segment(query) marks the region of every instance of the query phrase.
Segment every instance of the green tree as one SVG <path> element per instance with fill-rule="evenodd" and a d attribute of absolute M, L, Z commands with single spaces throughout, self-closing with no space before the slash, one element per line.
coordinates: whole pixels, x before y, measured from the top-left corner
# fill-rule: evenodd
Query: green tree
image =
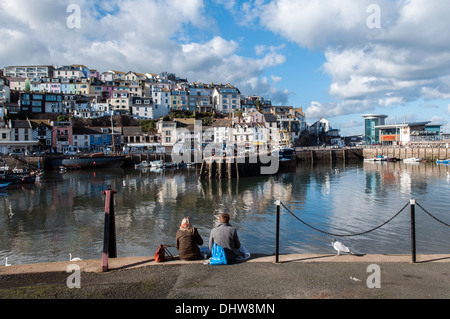
<path fill-rule="evenodd" d="M 24 92 L 29 93 L 30 93 L 31 89 L 31 83 L 29 78 L 27 78 L 25 82 L 24 91 Z"/>
<path fill-rule="evenodd" d="M 146 133 L 154 134 L 156 130 L 156 122 L 157 121 L 149 119 L 151 120 L 140 120 L 138 124 L 142 129 L 143 132 Z"/>

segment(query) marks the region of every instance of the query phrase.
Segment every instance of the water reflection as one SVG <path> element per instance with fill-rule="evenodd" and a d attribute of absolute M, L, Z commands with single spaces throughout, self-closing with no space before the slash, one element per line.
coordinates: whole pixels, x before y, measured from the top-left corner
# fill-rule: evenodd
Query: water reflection
<path fill-rule="evenodd" d="M 413 198 L 443 221 L 450 221 L 448 200 L 449 184 L 449 167 L 428 163 L 417 164 L 389 163 L 363 163 L 354 165 L 299 165 L 296 171 L 269 176 L 228 180 L 198 180 L 196 168 L 160 171 L 128 169 L 68 172 L 64 174 L 57 172 L 47 172 L 45 178 L 34 185 L 22 186 L 0 193 L 0 258 L 8 257 L 12 264 L 68 260 L 69 252 L 85 259 L 100 258 L 103 243 L 104 199 L 101 193 L 109 185 L 117 191 L 115 198 L 118 256 L 152 256 L 160 243 L 173 244 L 176 232 L 183 217 L 190 216 L 206 242 L 221 212 L 231 213 L 231 221 L 238 229 L 241 240 L 251 252 L 271 254 L 275 251 L 275 200 L 281 200 L 297 216 L 312 226 L 331 234 L 353 234 L 370 230 L 389 219 Z M 343 241 L 356 251 L 363 253 L 409 253 L 409 216 L 407 210 L 382 228 L 361 236 L 343 237 Z M 281 251 L 287 253 L 334 253 L 330 243 L 334 236 L 315 231 L 283 211 L 281 225 Z M 450 238 L 448 227 L 437 223 L 427 215 L 418 213 L 417 219 L 418 253 L 449 253 L 449 247 L 445 244 Z"/>

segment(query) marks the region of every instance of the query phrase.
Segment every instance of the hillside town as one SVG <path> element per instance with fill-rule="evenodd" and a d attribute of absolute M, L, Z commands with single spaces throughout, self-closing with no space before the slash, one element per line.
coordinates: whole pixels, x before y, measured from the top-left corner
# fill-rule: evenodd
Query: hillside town
<path fill-rule="evenodd" d="M 333 129 L 328 121 L 323 118 L 309 125 L 301 107 L 272 105 L 271 100 L 261 96 L 244 96 L 238 88 L 232 84 L 191 82 L 172 73 L 164 72 L 159 74 L 115 71 L 111 70 L 101 73 L 84 65 L 69 65 L 60 67 L 49 65 L 31 65 L 27 66 L 9 66 L 0 71 L 0 115 L 2 119 L 0 126 L 0 154 L 42 154 L 55 153 L 62 154 L 98 152 L 135 152 L 169 148 L 186 136 L 179 136 L 178 129 L 183 128 L 193 135 L 195 123 L 201 123 L 202 130 L 212 132 L 211 140 L 217 143 L 242 143 L 247 147 L 266 144 L 287 144 L 294 146 L 327 145 L 340 146 L 345 144 L 339 130 Z"/>

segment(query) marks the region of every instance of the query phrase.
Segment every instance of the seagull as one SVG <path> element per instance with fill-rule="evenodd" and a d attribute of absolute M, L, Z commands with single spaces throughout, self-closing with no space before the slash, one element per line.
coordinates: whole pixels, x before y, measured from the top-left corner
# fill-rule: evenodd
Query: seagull
<path fill-rule="evenodd" d="M 338 251 L 337 256 L 339 256 L 341 252 L 343 252 L 353 254 L 350 249 L 341 243 L 342 242 L 337 241 L 334 239 L 331 243 L 335 250 L 336 249 Z"/>
<path fill-rule="evenodd" d="M 8 257 L 5 257 L 5 267 L 8 267 L 12 265 L 10 264 L 8 264 Z"/>
<path fill-rule="evenodd" d="M 72 254 L 70 252 L 69 254 L 69 260 L 72 261 L 80 261 L 83 259 L 76 257 L 77 258 L 72 258 Z"/>

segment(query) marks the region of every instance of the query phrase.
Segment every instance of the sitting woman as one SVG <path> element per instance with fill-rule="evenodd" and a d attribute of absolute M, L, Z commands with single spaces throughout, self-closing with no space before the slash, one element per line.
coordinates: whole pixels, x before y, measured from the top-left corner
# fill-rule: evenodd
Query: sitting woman
<path fill-rule="evenodd" d="M 196 228 L 192 226 L 189 217 L 185 217 L 182 222 L 180 228 L 176 234 L 176 248 L 179 252 L 180 259 L 185 260 L 197 260 L 201 258 L 200 254 L 200 250 L 198 246 L 203 244 L 203 240 Z"/>

